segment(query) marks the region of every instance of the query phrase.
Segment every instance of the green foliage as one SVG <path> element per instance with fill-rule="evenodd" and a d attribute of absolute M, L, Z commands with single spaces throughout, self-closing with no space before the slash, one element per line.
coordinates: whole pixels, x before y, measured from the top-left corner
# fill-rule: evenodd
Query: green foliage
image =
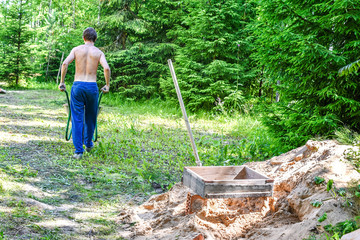
<path fill-rule="evenodd" d="M 293 146 L 297 146 L 305 144 L 307 140 L 311 139 L 315 136 L 329 135 L 338 125 L 339 121 L 335 114 L 327 113 L 323 117 L 318 109 L 313 109 L 309 110 L 294 103 L 287 104 L 284 102 L 280 102 L 270 106 L 264 105 L 259 107 L 264 114 L 262 116 L 262 121 L 274 135 L 277 138 L 281 139 L 286 145 Z"/>
<path fill-rule="evenodd" d="M 357 218 L 353 220 L 347 220 L 343 222 L 340 222 L 338 223 L 334 226 L 331 224 L 324 226 L 324 229 L 333 237 L 330 239 L 336 239 L 335 237 L 335 236 L 339 238 L 336 238 L 339 239 L 344 235 L 353 231 L 357 230 L 359 227 L 359 226 L 356 221 Z"/>
<path fill-rule="evenodd" d="M 344 77 L 338 77 L 338 70 L 346 61 L 358 59 L 359 39 L 359 31 L 358 27 L 360 20 L 352 9 L 359 9 L 359 2 L 349 0 L 332 3 L 325 1 L 302 1 L 290 0 L 284 1 L 260 0 L 258 4 L 258 20 L 253 23 L 255 39 L 256 52 L 253 56 L 264 69 L 264 74 L 267 84 L 272 86 L 281 96 L 281 103 L 277 103 L 275 107 L 269 109 L 268 114 L 264 116 L 264 121 L 276 136 L 293 145 L 301 145 L 308 139 L 317 135 L 327 136 L 344 123 L 354 129 L 358 129 L 360 118 L 356 117 L 360 107 L 359 95 L 353 93 L 359 91 L 360 86 L 356 77 L 352 76 Z"/>
<path fill-rule="evenodd" d="M 328 192 L 333 189 L 333 181 L 331 178 L 327 183 L 327 189 L 326 189 Z"/>
<path fill-rule="evenodd" d="M 238 91 L 242 90 L 246 95 L 249 91 L 254 73 L 251 72 L 252 64 L 248 57 L 249 57 L 251 50 L 246 39 L 248 33 L 245 27 L 254 15 L 255 17 L 254 5 L 250 4 L 245 1 L 236 1 L 232 0 L 223 2 L 211 1 L 206 2 L 202 1 L 184 1 L 183 10 L 187 13 L 180 16 L 182 22 L 169 32 L 169 36 L 175 39 L 175 43 L 179 46 L 174 65 L 184 100 L 190 110 L 194 111 L 200 109 L 214 109 L 216 101 L 225 101 L 225 105 L 230 105 L 238 100 L 239 94 L 241 100 L 242 94 Z M 165 93 L 170 93 L 173 88 L 164 84 L 162 86 Z M 166 94 L 167 98 L 172 97 L 174 95 Z M 224 99 L 231 95 L 233 99 Z M 171 82 L 170 76 L 167 81 Z"/>
<path fill-rule="evenodd" d="M 110 68 L 112 69 L 112 88 L 117 91 L 124 97 L 130 99 L 147 99 L 161 96 L 160 85 L 159 79 L 161 79 L 163 75 L 166 75 L 168 71 L 167 65 L 165 64 L 167 59 L 172 57 L 175 50 L 173 44 L 145 44 L 140 43 L 132 45 L 128 50 L 117 51 L 110 54 L 108 56 Z"/>
<path fill-rule="evenodd" d="M 104 38 L 103 42 L 105 46 L 110 49 L 121 49 L 125 50 L 130 41 L 136 41 L 137 34 L 143 34 L 146 30 L 145 23 L 138 15 L 139 8 L 141 5 L 140 1 L 128 0 L 106 0 L 101 4 L 101 8 L 102 20 L 100 24 L 100 28 Z"/>
<path fill-rule="evenodd" d="M 327 183 L 326 186 L 326 191 L 330 193 L 333 198 L 338 200 L 341 201 L 343 206 L 351 208 L 356 211 L 358 207 L 359 201 L 357 198 L 360 197 L 360 185 L 356 182 L 350 184 L 345 188 L 336 188 L 334 184 L 333 180 L 330 179 Z M 312 202 L 311 201 L 311 205 L 315 207 L 319 207 L 324 203 L 321 201 L 316 200 Z M 317 182 L 320 184 L 325 182 L 324 178 L 315 177 L 315 183 Z"/>
<path fill-rule="evenodd" d="M 359 184 L 356 189 L 355 192 L 355 196 L 360 198 L 360 184 Z"/>
<path fill-rule="evenodd" d="M 168 34 L 169 30 L 176 28 L 182 21 L 183 16 L 188 13 L 186 7 L 188 2 L 177 0 L 159 0 L 155 1 L 144 1 L 140 4 L 143 6 L 139 9 L 139 16 L 146 21 L 146 32 L 138 37 L 146 41 L 161 43 L 173 42 L 172 37 Z"/>
<path fill-rule="evenodd" d="M 330 179 L 327 184 L 327 190 L 328 192 L 332 189 L 333 185 L 333 180 Z"/>
<path fill-rule="evenodd" d="M 346 189 L 344 188 L 339 188 L 341 189 L 337 189 L 337 193 L 342 197 L 346 197 Z"/>
<path fill-rule="evenodd" d="M 321 201 L 316 201 L 318 200 L 311 202 L 311 205 L 318 208 L 319 207 L 323 205 L 323 202 Z"/>
<path fill-rule="evenodd" d="M 81 34 L 85 27 L 92 26 L 99 32 L 96 44 L 106 55 L 112 70 L 111 91 L 119 93 L 119 98 L 133 100 L 156 98 L 166 99 L 177 105 L 176 97 L 166 60 L 173 59 L 183 97 L 188 110 L 195 112 L 211 110 L 216 113 L 229 114 L 236 112 L 258 114 L 276 139 L 283 142 L 284 149 L 304 144 L 309 138 L 336 136 L 343 142 L 357 141 L 356 131 L 360 130 L 360 108 L 359 83 L 356 74 L 348 74 L 357 71 L 360 65 L 358 53 L 359 49 L 359 2 L 350 0 L 338 1 L 258 0 L 230 0 L 226 1 L 176 0 L 103 0 L 50 1 L 44 0 L 4 0 L 0 10 L 0 56 L 0 75 L 5 83 L 17 84 L 22 80 L 55 82 L 63 53 L 65 58 L 73 47 L 82 44 Z M 68 80 L 73 79 L 75 68 L 73 63 L 68 70 Z M 101 67 L 99 73 L 99 83 L 104 84 Z M 276 93 L 280 98 L 279 102 L 274 103 Z"/>
<path fill-rule="evenodd" d="M 327 219 L 327 215 L 325 212 L 323 215 L 318 218 L 318 222 L 322 222 L 326 220 Z"/>
<path fill-rule="evenodd" d="M 0 182 L 0 194 L 2 194 L 6 191 L 5 190 L 3 186 L 3 184 L 4 183 Z"/>
<path fill-rule="evenodd" d="M 74 6 L 75 1 L 67 1 L 25 0 L 19 1 L 5 0 L 1 7 L 0 23 L 4 26 L 0 31 L 0 51 L 3 56 L 0 61 L 0 75 L 5 82 L 19 84 L 19 80 L 28 81 L 33 79 L 37 80 L 48 81 L 56 79 L 61 61 L 62 54 L 67 55 L 72 48 L 82 43 L 82 33 L 83 29 L 94 22 L 93 16 L 98 14 L 97 0 L 77 0 Z M 73 76 L 74 70 L 74 66 L 69 67 L 69 74 Z"/>
<path fill-rule="evenodd" d="M 340 240 L 341 237 L 346 234 L 354 231 L 358 229 L 359 225 L 357 223 L 357 219 L 358 221 L 359 217 L 357 217 L 353 220 L 347 220 L 343 222 L 339 222 L 334 226 L 331 224 L 325 225 L 324 228 L 326 232 L 327 233 L 322 234 L 322 236 L 320 239 L 324 239 L 323 237 L 326 237 L 326 239 L 331 240 Z M 322 222 L 327 219 L 327 215 L 325 212 L 317 221 Z M 318 238 L 314 235 L 307 237 L 302 240 L 314 240 L 318 239 Z"/>
<path fill-rule="evenodd" d="M 32 40 L 32 48 L 36 54 L 32 59 L 33 70 L 35 74 L 31 76 L 37 80 L 46 81 L 54 81 L 57 77 L 61 61 L 62 54 L 64 54 L 63 61 L 73 48 L 83 43 L 82 36 L 83 30 L 90 25 L 96 28 L 94 18 L 98 13 L 98 1 L 94 0 L 60 1 L 47 1 L 41 0 L 32 5 L 34 13 L 33 20 L 31 27 L 35 34 Z M 68 70 L 68 76 L 72 81 L 75 68 L 73 63 Z M 99 40 L 104 36 L 98 36 Z"/>
<path fill-rule="evenodd" d="M 111 104 L 115 110 L 111 112 L 102 112 L 99 116 L 99 130 L 101 134 L 98 145 L 91 154 L 90 160 L 86 159 L 80 164 L 86 164 L 89 168 L 103 164 L 116 167 L 113 171 L 117 173 L 121 172 L 121 182 L 128 184 L 139 191 L 149 192 L 153 182 L 166 186 L 180 181 L 184 166 L 192 166 L 195 162 L 186 131 L 180 127 L 184 125 L 180 109 L 174 108 L 171 104 L 154 99 L 148 101 L 144 103 L 121 99 L 117 93 L 104 96 L 102 104 Z M 231 116 L 221 115 L 217 116 L 204 112 L 203 115 L 189 115 L 191 124 L 198 126 L 193 130 L 200 158 L 204 165 L 209 166 L 240 165 L 246 162 L 259 161 L 270 158 L 283 152 L 282 143 L 268 136 L 266 129 L 255 117 L 241 115 Z M 93 181 L 107 181 L 110 173 L 107 169 L 102 173 L 92 173 L 89 177 Z M 211 130 L 211 135 L 203 133 Z M 113 180 L 111 184 L 117 184 Z"/>
<path fill-rule="evenodd" d="M 21 79 L 30 76 L 30 63 L 29 65 L 30 55 L 29 40 L 32 34 L 27 24 L 30 18 L 30 1 L 26 0 L 14 1 L 7 0 L 2 5 L 2 17 L 1 21 L 3 30 L 0 33 L 1 60 L 0 61 L 0 77 L 8 83 L 18 85 Z"/>
<path fill-rule="evenodd" d="M 359 150 L 355 150 L 351 149 L 345 152 L 345 158 L 351 162 L 351 163 L 359 173 L 360 171 L 360 152 Z M 357 143 L 357 146 L 359 146 L 359 143 Z"/>
<path fill-rule="evenodd" d="M 314 179 L 315 184 L 319 185 L 320 184 L 324 182 L 326 180 L 323 178 L 318 176 L 317 175 Z"/>
<path fill-rule="evenodd" d="M 336 140 L 343 144 L 353 145 L 354 144 L 360 140 L 360 135 L 356 132 L 348 128 L 344 127 L 335 131 L 335 136 Z"/>
<path fill-rule="evenodd" d="M 339 70 L 339 75 L 342 76 L 346 76 L 352 73 L 357 72 L 360 67 L 360 60 L 358 60 L 345 66 Z"/>

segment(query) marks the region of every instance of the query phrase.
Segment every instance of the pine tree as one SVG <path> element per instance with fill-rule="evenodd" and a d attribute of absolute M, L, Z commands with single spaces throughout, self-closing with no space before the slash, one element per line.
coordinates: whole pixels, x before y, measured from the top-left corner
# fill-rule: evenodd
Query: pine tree
<path fill-rule="evenodd" d="M 101 20 L 102 20 L 100 25 L 101 31 L 106 38 L 103 41 L 107 43 L 107 47 L 111 49 L 126 49 L 129 41 L 136 41 L 136 34 L 145 31 L 144 23 L 138 15 L 138 11 L 140 6 L 140 1 L 134 0 L 105 0 L 101 8 L 101 12 L 103 16 Z"/>
<path fill-rule="evenodd" d="M 247 41 L 248 33 L 246 27 L 254 16 L 254 5 L 245 3 L 247 1 L 237 1 L 233 0 L 225 1 L 210 1 L 209 2 L 188 0 L 183 7 L 182 23 L 170 31 L 169 35 L 176 39 L 175 43 L 179 46 L 177 53 L 175 66 L 184 99 L 190 109 L 195 110 L 200 109 L 210 109 L 214 108 L 217 102 L 224 102 L 228 105 L 238 105 L 243 99 L 244 95 L 249 94 L 250 85 L 254 76 L 251 72 L 252 66 L 249 57 L 251 50 Z M 172 91 L 172 85 L 167 81 L 163 81 L 162 87 L 169 97 Z"/>
<path fill-rule="evenodd" d="M 267 108 L 271 112 L 264 119 L 276 135 L 295 145 L 303 144 L 309 138 L 316 135 L 329 135 L 339 126 L 344 124 L 359 130 L 360 122 L 358 115 L 360 108 L 360 97 L 357 93 L 360 89 L 359 81 L 354 76 L 344 77 L 338 77 L 338 69 L 348 62 L 354 61 L 358 58 L 360 33 L 359 29 L 360 19 L 360 2 L 351 0 L 333 1 L 307 0 L 303 1 L 293 0 L 259 0 L 258 19 L 253 29 L 256 39 L 257 52 L 255 56 L 259 64 L 263 68 L 268 82 L 281 93 L 281 101 Z M 278 80 L 282 81 L 280 85 L 275 85 Z"/>
<path fill-rule="evenodd" d="M 30 62 L 29 64 L 30 50 L 28 45 L 28 41 L 32 35 L 27 24 L 29 23 L 29 12 L 30 2 L 27 0 L 9 0 L 4 3 L 3 8 L 4 25 L 1 36 L 0 35 L 4 53 L 4 57 L 0 63 L 1 65 L 1 72 L 2 78 L 11 83 L 19 84 L 20 78 L 29 76 Z"/>
<path fill-rule="evenodd" d="M 108 61 L 112 70 L 112 90 L 120 92 L 122 96 L 131 99 L 145 99 L 157 97 L 162 97 L 159 80 L 168 73 L 167 63 L 167 59 L 174 55 L 174 44 L 169 43 L 169 40 L 166 35 L 167 30 L 172 27 L 172 23 L 167 22 L 167 16 L 173 14 L 168 9 L 174 6 L 173 1 L 164 0 L 160 1 L 136 1 L 124 0 L 120 1 L 108 0 L 101 5 L 101 11 L 100 34 L 106 37 L 100 42 L 108 55 Z M 99 81 L 104 81 L 101 76 Z"/>

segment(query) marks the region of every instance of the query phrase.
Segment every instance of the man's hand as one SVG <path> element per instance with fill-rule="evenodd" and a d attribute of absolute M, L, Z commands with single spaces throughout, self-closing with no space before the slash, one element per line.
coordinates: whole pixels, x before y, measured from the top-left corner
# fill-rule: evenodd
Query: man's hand
<path fill-rule="evenodd" d="M 100 89 L 103 93 L 108 93 L 109 91 L 110 86 L 106 85 L 104 87 Z"/>
<path fill-rule="evenodd" d="M 61 92 L 62 90 L 62 92 L 66 90 L 66 88 L 65 83 L 60 83 L 58 87 Z"/>

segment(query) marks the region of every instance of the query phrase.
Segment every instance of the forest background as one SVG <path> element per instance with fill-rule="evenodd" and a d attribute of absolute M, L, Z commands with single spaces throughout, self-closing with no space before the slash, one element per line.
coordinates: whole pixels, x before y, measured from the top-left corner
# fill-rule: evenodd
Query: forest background
<path fill-rule="evenodd" d="M 82 44 L 82 31 L 91 25 L 98 33 L 96 44 L 105 54 L 112 70 L 111 92 L 124 101 L 144 101 L 156 99 L 172 102 L 176 107 L 176 96 L 166 59 L 173 59 L 180 86 L 187 109 L 193 113 L 205 111 L 214 114 L 249 114 L 258 117 L 273 136 L 281 142 L 281 151 L 304 144 L 309 138 L 333 136 L 336 131 L 346 131 L 350 136 L 355 136 L 360 127 L 360 85 L 355 67 L 354 74 L 339 74 L 340 68 L 359 59 L 360 41 L 360 2 L 353 0 L 223 0 L 67 0 L 1 0 L 0 31 L 0 80 L 11 86 L 24 86 L 36 82 L 58 83 L 59 67 L 63 58 L 67 56 L 73 47 Z M 66 81 L 70 83 L 74 72 L 74 63 L 69 69 Z M 105 84 L 101 67 L 99 73 L 99 85 Z"/>

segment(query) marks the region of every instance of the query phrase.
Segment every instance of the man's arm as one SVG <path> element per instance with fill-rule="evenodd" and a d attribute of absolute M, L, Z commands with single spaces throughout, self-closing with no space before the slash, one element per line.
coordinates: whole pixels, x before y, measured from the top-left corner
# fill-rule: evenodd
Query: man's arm
<path fill-rule="evenodd" d="M 68 69 L 68 65 L 75 59 L 74 49 L 73 48 L 69 55 L 64 61 L 62 65 L 61 72 L 61 77 L 59 87 L 58 87 L 60 91 L 65 91 L 66 87 L 64 82 L 66 74 Z"/>
<path fill-rule="evenodd" d="M 106 83 L 106 84 L 101 90 L 105 93 L 109 92 L 110 84 L 110 73 L 111 75 L 110 69 L 105 57 L 104 53 L 101 53 L 100 62 L 100 63 L 104 70 L 104 75 Z"/>

